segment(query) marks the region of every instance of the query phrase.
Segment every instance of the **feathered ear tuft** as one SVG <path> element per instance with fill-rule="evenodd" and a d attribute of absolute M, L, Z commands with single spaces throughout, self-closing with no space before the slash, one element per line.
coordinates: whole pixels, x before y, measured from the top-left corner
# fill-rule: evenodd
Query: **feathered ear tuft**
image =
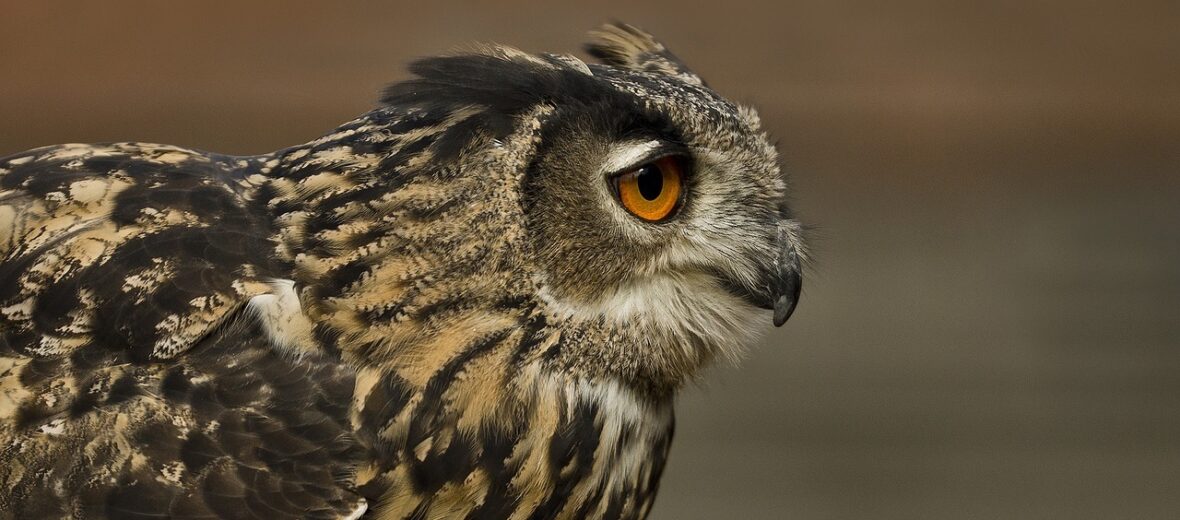
<path fill-rule="evenodd" d="M 659 73 L 675 76 L 688 83 L 703 86 L 703 81 L 663 45 L 651 35 L 640 29 L 624 23 L 616 22 L 602 27 L 590 33 L 593 41 L 585 45 L 585 51 L 605 64 L 637 71 Z"/>

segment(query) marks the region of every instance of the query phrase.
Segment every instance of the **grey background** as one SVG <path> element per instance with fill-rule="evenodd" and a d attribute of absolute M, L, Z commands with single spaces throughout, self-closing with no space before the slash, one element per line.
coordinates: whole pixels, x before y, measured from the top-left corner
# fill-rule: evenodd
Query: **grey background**
<path fill-rule="evenodd" d="M 724 95 L 757 105 L 780 145 L 802 216 L 816 227 L 815 262 L 797 316 L 752 349 L 740 368 L 718 367 L 681 398 L 677 441 L 653 518 L 855 519 L 1176 518 L 1180 509 L 1180 6 L 1174 2 L 1009 1 L 977 3 L 925 1 L 687 2 L 606 2 L 569 6 L 521 2 L 397 3 L 200 2 L 182 6 L 155 2 L 43 3 L 5 1 L 0 19 L 0 155 L 64 141 L 146 140 L 239 154 L 260 153 L 309 140 L 371 107 L 382 84 L 403 78 L 406 61 L 480 41 L 497 41 L 536 51 L 576 52 L 585 31 L 612 17 L 638 24 L 658 35 Z"/>

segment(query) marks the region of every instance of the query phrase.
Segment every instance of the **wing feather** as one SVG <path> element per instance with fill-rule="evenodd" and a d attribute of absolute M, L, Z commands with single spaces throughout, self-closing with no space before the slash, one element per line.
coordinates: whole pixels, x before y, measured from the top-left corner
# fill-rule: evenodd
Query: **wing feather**
<path fill-rule="evenodd" d="M 268 264 L 269 231 L 265 220 L 250 211 L 249 202 L 226 181 L 239 171 L 239 161 L 166 146 L 124 143 L 108 145 L 66 145 L 35 150 L 0 161 L 0 188 L 5 189 L 0 211 L 0 326 L 11 349 L 30 356 L 67 356 L 82 348 L 114 349 L 140 361 L 170 359 L 182 353 L 252 297 L 269 291 L 262 278 L 275 275 L 276 266 Z"/>
<path fill-rule="evenodd" d="M 309 325 L 288 282 L 289 268 L 274 260 L 271 223 L 239 186 L 264 160 L 222 157 L 169 146 L 125 143 L 50 147 L 0 159 L 0 461 L 0 480 L 8 491 L 0 494 L 0 517 L 205 518 L 356 518 L 365 508 L 364 499 L 349 489 L 351 472 L 366 450 L 354 440 L 346 413 L 355 375 L 338 361 L 292 339 L 306 337 Z M 297 357 L 278 347 L 303 347 Z"/>

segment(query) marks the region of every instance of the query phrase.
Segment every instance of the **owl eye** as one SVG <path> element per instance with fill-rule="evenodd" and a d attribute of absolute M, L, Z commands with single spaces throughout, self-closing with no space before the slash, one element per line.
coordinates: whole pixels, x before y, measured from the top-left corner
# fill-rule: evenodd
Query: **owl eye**
<path fill-rule="evenodd" d="M 683 182 L 683 158 L 673 155 L 663 157 L 647 163 L 633 170 L 622 173 L 612 178 L 615 193 L 621 205 L 636 217 L 648 222 L 658 222 L 668 219 L 678 210 L 682 200 Z"/>

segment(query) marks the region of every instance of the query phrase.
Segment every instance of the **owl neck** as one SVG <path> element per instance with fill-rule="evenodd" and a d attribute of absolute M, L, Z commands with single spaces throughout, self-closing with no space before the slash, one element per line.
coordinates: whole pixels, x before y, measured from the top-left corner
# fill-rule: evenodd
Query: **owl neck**
<path fill-rule="evenodd" d="M 356 485 L 392 518 L 407 517 L 416 512 L 463 517 L 557 517 L 561 512 L 570 517 L 601 517 L 614 507 L 621 518 L 642 518 L 650 507 L 670 445 L 673 423 L 671 401 L 655 402 L 612 380 L 590 381 L 548 371 L 538 359 L 505 371 L 501 362 L 508 355 L 493 348 L 482 356 L 464 358 L 461 369 L 442 371 L 422 389 L 393 372 L 372 369 L 359 372 L 351 418 L 364 440 L 380 452 L 374 462 L 358 470 Z M 449 497 L 483 497 L 477 504 Z"/>
<path fill-rule="evenodd" d="M 499 193 L 514 182 L 512 168 L 493 168 L 485 175 L 458 175 L 456 164 L 434 161 L 430 143 L 443 126 L 407 121 L 380 109 L 344 125 L 321 139 L 273 154 L 253 183 L 254 195 L 272 222 L 274 250 L 279 261 L 289 266 L 288 278 L 294 280 L 305 311 L 316 325 L 319 339 L 358 359 L 392 358 L 423 335 L 447 344 L 445 329 L 453 325 L 471 325 L 481 332 L 495 330 L 521 298 L 520 291 L 512 287 L 520 233 L 519 205 L 503 196 L 488 196 L 489 191 Z"/>

